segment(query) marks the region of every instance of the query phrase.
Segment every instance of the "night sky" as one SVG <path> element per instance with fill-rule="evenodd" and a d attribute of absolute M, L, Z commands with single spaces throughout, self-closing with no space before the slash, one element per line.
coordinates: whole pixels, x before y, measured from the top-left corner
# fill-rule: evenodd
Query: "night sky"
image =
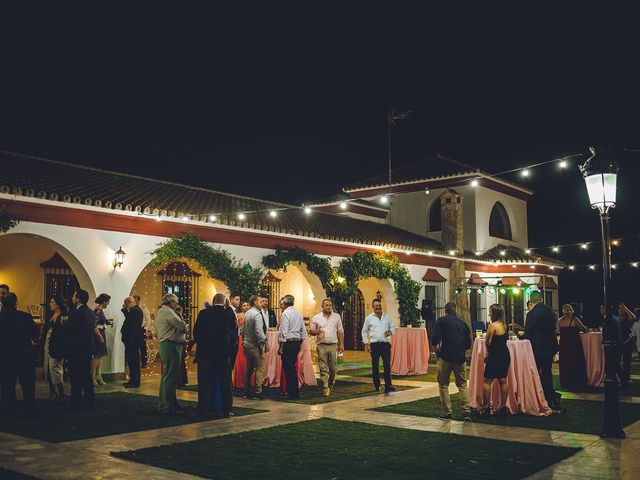
<path fill-rule="evenodd" d="M 621 163 L 617 208 L 613 211 L 612 235 L 626 238 L 613 261 L 640 261 L 636 207 L 639 203 L 640 154 L 618 151 L 619 147 L 640 148 L 640 77 L 637 16 L 621 9 L 591 9 L 583 2 L 545 10 L 515 2 L 489 10 L 486 2 L 448 7 L 401 6 L 398 2 L 233 3 L 236 7 L 192 8 L 179 4 L 165 10 L 152 3 L 137 6 L 129 3 L 69 8 L 24 6 L 24 11 L 1 9 L 0 148 L 55 159 L 296 204 L 337 194 L 343 186 L 386 170 L 387 155 L 386 115 L 391 108 L 413 113 L 393 130 L 393 159 L 397 167 L 439 153 L 496 172 L 586 151 L 589 144 L 613 149 Z M 537 168 L 523 183 L 537 191 L 529 203 L 529 234 L 531 247 L 598 239 L 598 217 L 588 206 L 586 189 L 574 161 L 566 172 L 551 166 Z M 563 276 L 563 301 L 588 299 L 600 292 L 600 274 L 583 272 Z M 617 295 L 631 304 L 640 303 L 637 272 L 627 266 L 615 272 Z M 598 245 L 586 252 L 564 248 L 559 256 L 571 263 L 599 263 Z"/>

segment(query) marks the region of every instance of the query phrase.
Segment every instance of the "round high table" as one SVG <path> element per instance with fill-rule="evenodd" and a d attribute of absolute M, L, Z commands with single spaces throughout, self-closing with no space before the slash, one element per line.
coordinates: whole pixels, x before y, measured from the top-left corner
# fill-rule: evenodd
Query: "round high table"
<path fill-rule="evenodd" d="M 580 336 L 582 343 L 585 360 L 587 380 L 588 386 L 597 387 L 604 387 L 605 368 L 604 351 L 602 343 L 602 332 L 589 332 L 587 333 L 581 333 Z"/>
<path fill-rule="evenodd" d="M 507 408 L 511 414 L 519 413 L 536 416 L 546 416 L 551 414 L 551 410 L 548 405 L 544 395 L 531 345 L 530 340 L 507 340 L 507 347 L 510 353 L 511 361 L 507 376 L 508 382 Z M 484 409 L 482 391 L 486 349 L 485 339 L 476 338 L 473 345 L 471 361 L 469 385 L 469 402 L 472 409 Z M 490 402 L 495 410 L 500 407 L 500 384 L 494 380 L 491 391 Z"/>
<path fill-rule="evenodd" d="M 265 387 L 279 387 L 282 363 L 281 357 L 278 353 L 279 343 L 278 338 L 279 332 L 275 331 L 268 331 L 267 336 L 269 347 L 269 351 L 265 354 L 263 385 Z M 302 342 L 298 359 L 299 368 L 298 375 L 299 386 L 305 385 L 312 386 L 317 386 L 317 383 L 311 357 L 310 347 L 308 337 Z M 233 386 L 236 388 L 244 388 L 244 377 L 246 370 L 246 363 L 245 359 L 239 356 L 245 356 L 240 345 L 238 352 L 238 356 L 236 360 L 236 366 L 234 370 Z M 242 343 L 242 337 L 238 340 Z"/>
<path fill-rule="evenodd" d="M 429 344 L 426 328 L 396 327 L 392 337 L 391 360 L 391 373 L 394 375 L 408 376 L 425 374 L 428 368 L 429 352 Z"/>

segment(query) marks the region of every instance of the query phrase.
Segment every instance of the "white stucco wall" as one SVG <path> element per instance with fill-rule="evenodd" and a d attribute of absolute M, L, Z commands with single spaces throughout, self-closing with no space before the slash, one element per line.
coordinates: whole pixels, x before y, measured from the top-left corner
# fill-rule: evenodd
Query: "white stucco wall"
<path fill-rule="evenodd" d="M 470 246 L 469 250 L 477 250 L 483 252 L 499 244 L 517 246 L 523 249 L 528 248 L 527 211 L 527 205 L 526 201 L 483 187 L 479 186 L 476 193 L 475 210 L 476 226 L 475 245 Z M 509 217 L 512 236 L 512 241 L 489 236 L 489 221 L 491 212 L 494 205 L 498 201 L 503 205 Z"/>
<path fill-rule="evenodd" d="M 108 373 L 124 372 L 124 347 L 120 340 L 119 332 L 124 318 L 120 310 L 124 298 L 135 292 L 147 297 L 142 303 L 154 303 L 156 299 L 140 288 L 148 274 L 142 274 L 151 259 L 150 251 L 167 238 L 160 237 L 44 224 L 23 221 L 8 233 L 0 236 L 0 250 L 3 243 L 14 249 L 20 244 L 20 239 L 28 238 L 41 243 L 43 252 L 49 253 L 56 251 L 65 259 L 75 273 L 82 288 L 88 290 L 92 301 L 100 292 L 108 293 L 113 298 L 105 313 L 107 317 L 114 320 L 113 326 L 107 328 L 107 338 L 109 354 L 103 361 L 103 372 Z M 305 313 L 311 315 L 313 303 L 317 304 L 326 295 L 318 279 L 304 267 L 294 267 L 305 283 L 306 290 L 299 294 L 308 297 L 306 303 L 310 304 Z M 371 279 L 374 294 L 379 289 L 383 296 L 386 309 L 399 326 L 398 304 L 393 291 L 393 282 L 386 279 Z M 270 249 L 247 247 L 214 243 L 213 245 L 224 248 L 237 258 L 257 266 L 264 255 L 274 252 Z M 41 269 L 37 274 L 29 275 L 30 279 L 24 285 L 20 284 L 18 294 L 29 298 L 33 297 L 33 290 L 41 292 L 43 279 Z M 428 268 L 424 265 L 404 264 L 409 270 L 412 278 L 422 285 L 418 307 L 424 297 L 424 283 L 421 279 Z M 127 254 L 122 268 L 114 269 L 112 263 L 115 251 L 121 247 Z M 211 286 L 204 281 L 201 287 L 208 292 L 225 288 L 222 283 Z M 333 266 L 337 265 L 342 257 L 329 257 Z M 449 275 L 448 269 L 437 268 L 446 279 Z M 371 298 L 366 297 L 366 302 L 370 305 Z"/>

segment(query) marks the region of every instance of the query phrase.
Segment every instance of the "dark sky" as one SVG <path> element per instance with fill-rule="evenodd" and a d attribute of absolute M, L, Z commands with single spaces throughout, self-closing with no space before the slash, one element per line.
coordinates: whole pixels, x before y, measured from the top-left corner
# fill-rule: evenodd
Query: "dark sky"
<path fill-rule="evenodd" d="M 393 131 L 394 162 L 400 166 L 438 152 L 494 172 L 585 151 L 588 145 L 640 148 L 640 69 L 638 59 L 640 33 L 633 10 L 591 9 L 583 2 L 545 9 L 515 1 L 489 9 L 488 1 L 434 8 L 400 2 L 299 2 L 287 4 L 230 2 L 234 7 L 175 6 L 164 10 L 153 3 L 62 8 L 58 5 L 45 9 L 21 2 L 22 11 L 0 10 L 1 67 L 0 74 L 0 148 L 249 195 L 297 203 L 333 195 L 348 183 L 385 171 L 387 158 L 386 115 L 390 108 L 414 113 Z M 569 171 L 560 174 L 551 166 L 535 170 L 525 183 L 538 192 L 530 202 L 530 244 L 536 246 L 598 238 L 597 216 L 589 210 L 584 186 L 574 163 Z M 612 218 L 614 235 L 636 235 L 635 209 L 640 199 L 637 188 L 640 154 L 619 153 L 622 164 L 618 206 Z M 639 255 L 635 244 L 623 259 Z M 598 260 L 593 248 L 589 262 Z"/>

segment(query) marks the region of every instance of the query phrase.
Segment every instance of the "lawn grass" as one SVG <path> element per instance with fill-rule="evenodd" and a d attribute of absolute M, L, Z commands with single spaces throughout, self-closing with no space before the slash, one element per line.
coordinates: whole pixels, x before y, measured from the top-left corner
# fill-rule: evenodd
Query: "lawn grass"
<path fill-rule="evenodd" d="M 506 426 L 513 426 L 591 434 L 599 434 L 602 426 L 603 403 L 598 401 L 591 401 L 567 399 L 562 399 L 563 414 L 545 417 L 541 416 L 512 415 L 502 419 L 491 417 L 481 417 L 473 420 L 480 423 L 496 424 Z M 437 417 L 442 414 L 442 408 L 438 397 L 437 397 L 372 409 L 377 411 L 427 417 Z M 640 420 L 640 404 L 620 403 L 621 422 L 623 427 Z M 462 406 L 460 397 L 457 392 L 451 396 L 454 419 L 462 420 Z"/>
<path fill-rule="evenodd" d="M 568 389 L 564 388 L 560 385 L 560 379 L 559 375 L 553 375 L 554 390 L 561 392 L 584 393 L 603 394 L 603 387 L 594 387 L 572 388 Z M 640 396 L 640 382 L 636 381 L 632 381 L 632 383 L 625 387 L 620 386 L 620 396 Z"/>
<path fill-rule="evenodd" d="M 392 379 L 412 381 L 431 382 L 436 382 L 436 370 L 435 366 L 430 366 L 427 373 L 425 374 L 409 376 L 392 375 Z M 340 370 L 336 373 L 343 376 L 372 378 L 371 367 L 364 367 L 362 368 L 349 368 Z M 382 370 L 380 374 L 382 378 Z"/>
<path fill-rule="evenodd" d="M 0 479 L 5 480 L 38 480 L 37 478 L 32 476 L 20 473 L 15 471 L 0 467 Z"/>
<path fill-rule="evenodd" d="M 203 421 L 187 413 L 180 415 L 164 415 L 156 412 L 158 397 L 118 392 L 96 395 L 94 410 L 74 412 L 41 399 L 37 405 L 37 415 L 30 418 L 20 417 L 0 419 L 0 431 L 51 442 L 63 442 L 174 426 Z M 234 413 L 239 416 L 260 412 L 260 410 L 234 407 Z M 195 411 L 195 402 L 182 402 L 188 411 Z M 214 418 L 206 418 L 203 420 L 211 420 Z"/>
<path fill-rule="evenodd" d="M 575 453 L 578 448 L 554 447 L 414 430 L 329 419 L 319 419 L 241 433 L 133 451 L 112 453 L 118 457 L 206 478 L 237 480 L 265 478 L 318 480 L 390 478 L 396 480 L 435 478 L 454 478 L 510 480 L 526 477 Z M 247 452 L 250 445 L 260 445 L 259 451 L 275 453 L 257 461 L 248 461 Z"/>
<path fill-rule="evenodd" d="M 379 395 L 374 390 L 373 383 L 353 382 L 338 380 L 335 384 L 333 391 L 329 397 L 322 396 L 323 389 L 319 380 L 318 387 L 313 387 L 305 386 L 300 389 L 301 398 L 296 400 L 287 400 L 287 401 L 304 404 L 321 404 L 336 401 L 362 397 L 370 395 Z M 262 395 L 264 399 L 276 401 L 282 400 L 280 393 L 280 388 L 263 388 Z M 183 389 L 197 392 L 197 385 L 189 385 Z M 238 389 L 234 389 L 234 396 L 243 396 L 244 390 Z M 394 386 L 398 391 L 412 388 L 414 387 L 402 386 Z"/>
<path fill-rule="evenodd" d="M 392 375 L 393 380 L 428 382 L 437 382 L 437 366 L 429 363 L 428 372 L 425 374 L 401 376 L 403 375 Z M 366 368 L 350 368 L 339 370 L 337 374 L 345 376 L 372 378 L 371 367 Z M 453 372 L 450 375 L 450 381 L 454 383 L 454 377 Z M 469 370 L 468 364 L 466 370 L 468 378 Z"/>

